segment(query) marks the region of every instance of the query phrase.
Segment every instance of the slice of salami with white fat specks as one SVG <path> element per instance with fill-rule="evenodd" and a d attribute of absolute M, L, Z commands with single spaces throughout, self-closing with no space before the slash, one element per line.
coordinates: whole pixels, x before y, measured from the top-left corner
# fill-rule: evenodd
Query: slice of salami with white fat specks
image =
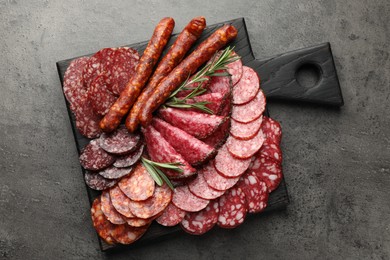
<path fill-rule="evenodd" d="M 267 138 L 273 140 L 275 143 L 280 144 L 282 136 L 282 131 L 281 126 L 279 122 L 271 118 L 264 116 L 261 128 L 262 128 L 263 132 Z"/>
<path fill-rule="evenodd" d="M 232 156 L 225 144 L 218 152 L 217 156 L 215 157 L 214 164 L 215 168 L 218 172 L 220 174 L 228 178 L 235 178 L 241 176 L 246 170 L 249 166 L 251 161 L 251 159 L 239 159 Z"/>
<path fill-rule="evenodd" d="M 251 139 L 257 134 L 261 127 L 262 121 L 262 116 L 259 117 L 259 118 L 251 122 L 247 123 L 241 123 L 234 120 L 231 120 L 231 124 L 230 133 L 234 138 L 242 140 L 247 140 Z"/>
<path fill-rule="evenodd" d="M 149 225 L 144 226 L 140 227 L 133 227 L 129 225 L 125 224 L 121 224 L 123 225 L 114 225 L 114 228 L 111 233 L 115 241 L 121 244 L 125 244 L 125 245 L 134 243 L 137 240 L 146 232 L 149 226 Z"/>
<path fill-rule="evenodd" d="M 210 161 L 212 162 L 209 163 L 201 169 L 202 173 L 207 184 L 212 188 L 216 190 L 223 191 L 223 192 L 234 186 L 239 180 L 239 177 L 233 178 L 227 178 L 218 173 L 214 166 L 214 162 Z"/>
<path fill-rule="evenodd" d="M 188 186 L 181 186 L 175 188 L 174 193 L 172 199 L 172 203 L 179 208 L 185 211 L 190 212 L 195 212 L 199 211 L 203 209 L 209 204 L 209 200 L 202 199 L 192 194 L 188 188 Z"/>
<path fill-rule="evenodd" d="M 89 187 L 92 189 L 102 191 L 100 190 L 105 190 L 114 186 L 118 181 L 117 179 L 110 180 L 103 177 L 97 173 L 96 172 L 86 171 L 84 177 L 86 183 L 88 187 Z"/>
<path fill-rule="evenodd" d="M 259 130 L 255 137 L 251 139 L 247 140 L 241 140 L 237 139 L 232 136 L 229 137 L 225 145 L 230 153 L 235 157 L 241 159 L 250 159 L 261 147 L 265 139 L 263 134 L 261 130 Z"/>
<path fill-rule="evenodd" d="M 243 72 L 242 76 L 240 80 L 233 88 L 233 104 L 236 105 L 241 105 L 249 102 L 254 99 L 259 89 L 260 84 L 259 83 L 259 78 L 257 73 L 256 73 L 252 68 L 245 66 L 243 68 Z"/>
<path fill-rule="evenodd" d="M 219 206 L 218 199 L 210 202 L 208 206 L 204 209 L 198 212 L 194 212 L 192 213 L 188 212 L 185 216 L 181 223 L 182 229 L 188 233 L 194 235 L 201 235 L 212 229 L 218 221 L 219 211 Z"/>
<path fill-rule="evenodd" d="M 267 157 L 261 157 L 261 154 L 260 157 L 256 158 L 251 167 L 250 170 L 254 172 L 259 179 L 260 180 L 265 182 L 268 188 L 269 192 L 271 192 L 275 190 L 279 185 L 283 177 L 282 166 L 279 162 L 271 158 Z"/>
<path fill-rule="evenodd" d="M 210 187 L 207 183 L 204 176 L 204 172 L 207 171 L 207 167 L 200 170 L 199 171 L 197 176 L 188 186 L 190 191 L 195 195 L 200 198 L 210 200 L 215 199 L 219 197 L 224 194 L 224 191 L 222 191 L 216 190 Z"/>
<path fill-rule="evenodd" d="M 107 85 L 107 76 L 105 75 L 99 75 L 92 81 L 88 90 L 88 98 L 91 105 L 95 113 L 99 114 L 99 115 L 103 116 L 108 112 L 110 108 L 115 102 L 117 98 L 108 88 Z"/>
<path fill-rule="evenodd" d="M 224 96 L 230 93 L 231 91 L 231 77 L 229 76 L 216 76 L 211 78 L 210 85 L 209 84 L 207 93 L 219 93 L 223 95 Z M 227 73 L 224 71 L 218 71 L 216 72 Z"/>
<path fill-rule="evenodd" d="M 258 153 L 263 157 L 268 157 L 273 159 L 281 163 L 282 161 L 282 151 L 279 144 L 275 143 L 272 139 L 266 139 L 263 144 L 261 148 Z"/>
<path fill-rule="evenodd" d="M 183 219 L 186 213 L 186 212 L 182 210 L 177 207 L 172 203 L 170 203 L 164 210 L 161 216 L 156 219 L 156 222 L 160 224 L 161 225 L 169 227 L 174 226 L 175 226 L 180 223 Z"/>
<path fill-rule="evenodd" d="M 266 99 L 262 90 L 258 90 L 256 97 L 248 103 L 241 105 L 233 105 L 231 117 L 235 120 L 241 123 L 248 123 L 253 121 L 259 118 L 263 113 L 265 109 L 266 101 Z"/>
<path fill-rule="evenodd" d="M 219 202 L 219 213 L 217 225 L 223 228 L 234 228 L 238 226 L 244 222 L 246 215 L 248 210 L 246 205 L 245 194 L 239 187 L 235 186 L 229 190 L 222 196 L 220 197 Z"/>
<path fill-rule="evenodd" d="M 94 200 L 91 208 L 91 212 L 92 222 L 94 227 L 100 238 L 101 238 L 106 242 L 109 244 L 114 244 L 115 242 L 114 238 L 112 236 L 112 232 L 114 229 L 115 225 L 108 221 L 103 212 L 102 213 L 100 197 L 99 197 Z"/>
<path fill-rule="evenodd" d="M 119 213 L 123 215 L 127 218 L 137 218 L 132 213 L 128 205 L 132 202 L 131 201 L 121 190 L 117 185 L 109 190 L 110 194 L 111 201 L 114 207 Z"/>
<path fill-rule="evenodd" d="M 268 201 L 269 194 L 267 186 L 265 182 L 259 180 L 255 173 L 251 171 L 247 171 L 240 179 L 237 185 L 244 192 L 248 210 L 249 213 L 258 213 L 262 211 L 266 208 Z"/>
<path fill-rule="evenodd" d="M 81 134 L 86 137 L 91 139 L 99 137 L 102 132 L 102 131 L 99 126 L 99 123 L 102 117 L 94 112 L 92 107 L 87 97 L 87 93 L 81 98 L 85 101 L 80 101 L 79 107 L 76 107 L 74 111 L 76 119 L 76 127 Z"/>
<path fill-rule="evenodd" d="M 132 169 L 131 167 L 129 168 L 118 168 L 114 166 L 109 166 L 109 167 L 102 170 L 98 172 L 102 177 L 109 179 L 118 179 L 131 173 Z"/>
<path fill-rule="evenodd" d="M 118 155 L 129 153 L 136 149 L 140 141 L 140 135 L 135 133 L 129 133 L 127 129 L 122 126 L 112 133 L 104 133 L 100 136 L 99 140 L 99 144 L 101 148 L 110 153 L 115 154 L 120 154 Z"/>
<path fill-rule="evenodd" d="M 113 165 L 118 168 L 124 168 L 133 166 L 135 163 L 139 161 L 143 153 L 144 149 L 144 144 L 141 144 L 136 150 L 126 155 L 121 156 L 117 158 Z"/>
<path fill-rule="evenodd" d="M 101 208 L 104 214 L 111 223 L 116 224 L 122 224 L 126 223 L 126 222 L 120 213 L 116 211 L 116 210 L 113 206 L 111 201 L 109 192 L 108 191 L 104 191 L 101 195 Z"/>
<path fill-rule="evenodd" d="M 233 86 L 237 84 L 240 80 L 243 74 L 243 67 L 242 63 L 241 58 L 227 65 L 228 70 L 227 70 L 231 76 Z M 239 56 L 234 52 L 233 51 L 232 56 Z"/>
<path fill-rule="evenodd" d="M 102 74 L 106 75 L 108 80 L 110 79 L 111 75 L 111 68 L 113 64 L 115 56 L 114 56 L 116 48 L 104 48 L 95 53 L 93 56 L 91 56 L 87 64 L 84 68 L 83 74 L 84 84 L 84 85 L 88 90 L 92 82 L 97 76 Z M 111 82 L 106 82 L 109 83 Z"/>
<path fill-rule="evenodd" d="M 115 160 L 115 157 L 109 154 L 100 147 L 97 139 L 95 139 L 90 141 L 90 143 L 86 145 L 83 149 L 79 158 L 80 162 L 80 163 L 85 169 L 95 171 L 101 170 L 108 167 L 108 166 L 112 165 Z"/>

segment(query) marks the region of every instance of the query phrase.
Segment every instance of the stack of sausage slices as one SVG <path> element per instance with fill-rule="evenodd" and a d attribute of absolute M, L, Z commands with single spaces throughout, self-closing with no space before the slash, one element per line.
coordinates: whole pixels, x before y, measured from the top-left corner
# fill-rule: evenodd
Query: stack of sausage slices
<path fill-rule="evenodd" d="M 73 60 L 65 73 L 63 90 L 76 119 L 76 125 L 80 133 L 91 140 L 83 149 L 80 156 L 80 163 L 84 167 L 86 184 L 91 188 L 103 192 L 94 201 L 91 209 L 93 225 L 101 238 L 108 243 L 131 244 L 142 236 L 153 221 L 165 226 L 181 226 L 184 231 L 194 235 L 204 234 L 216 225 L 222 228 L 235 228 L 244 222 L 247 213 L 260 213 L 267 207 L 269 193 L 277 188 L 282 179 L 281 127 L 278 122 L 264 115 L 266 99 L 260 87 L 259 77 L 253 69 L 242 65 L 241 58 L 229 47 L 220 51 L 238 32 L 229 25 L 219 29 L 188 56 L 184 57 L 186 50 L 173 66 L 161 68 L 163 61 L 178 56 L 173 46 L 158 65 L 152 77 L 140 80 L 140 89 L 131 90 L 136 97 L 123 97 L 133 88 L 140 73 L 140 67 L 144 67 L 143 56 L 154 52 L 150 43 L 141 58 L 135 49 L 127 48 L 106 48 L 89 57 L 84 57 Z M 173 45 L 189 44 L 182 35 L 188 35 L 188 30 L 196 25 L 198 38 L 204 28 L 204 17 L 193 18 Z M 108 131 L 106 125 L 114 117 L 107 117 L 117 111 L 123 114 L 129 114 L 125 124 Z M 159 23 L 150 42 L 156 42 L 162 29 Z M 173 84 L 175 88 L 160 90 L 167 80 Z M 165 75 L 156 80 L 156 71 L 164 71 Z M 142 111 L 142 103 L 153 111 Z M 151 112 L 152 118 L 145 120 L 144 116 Z M 148 96 L 158 104 L 150 105 Z M 174 78 L 180 71 L 186 75 Z M 161 22 L 168 23 L 165 17 Z M 147 80 L 149 83 L 141 90 Z M 199 64 L 199 59 L 206 61 Z M 191 40 L 191 45 L 197 38 Z M 124 99 L 126 104 L 120 104 Z"/>

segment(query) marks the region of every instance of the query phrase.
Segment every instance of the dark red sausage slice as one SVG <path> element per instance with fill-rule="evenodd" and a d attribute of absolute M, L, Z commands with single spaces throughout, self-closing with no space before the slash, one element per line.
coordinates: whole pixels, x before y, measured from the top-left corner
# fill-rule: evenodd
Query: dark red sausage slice
<path fill-rule="evenodd" d="M 282 168 L 281 164 L 277 161 L 271 158 L 264 157 L 260 157 L 259 159 L 260 161 L 260 165 L 257 169 L 253 167 L 251 169 L 256 175 L 259 179 L 260 180 L 265 182 L 268 188 L 269 192 L 271 192 L 275 190 L 279 185 L 283 177 Z"/>
<path fill-rule="evenodd" d="M 219 207 L 218 200 L 214 200 L 216 201 L 211 201 L 207 207 L 199 212 L 187 213 L 181 223 L 183 230 L 190 234 L 195 235 L 201 235 L 212 229 L 218 221 L 219 211 Z"/>
<path fill-rule="evenodd" d="M 247 103 L 243 105 L 233 105 L 232 112 L 232 118 L 237 121 L 243 123 L 247 123 L 251 122 L 260 117 L 263 113 L 265 109 L 266 101 L 264 94 L 260 89 L 257 93 L 256 97 L 248 103 Z"/>
<path fill-rule="evenodd" d="M 114 186 L 118 181 L 119 180 L 115 179 L 110 180 L 103 177 L 97 173 L 96 172 L 86 171 L 84 177 L 86 183 L 88 187 L 89 187 L 92 189 L 102 191 L 100 190 L 105 190 Z"/>
<path fill-rule="evenodd" d="M 273 141 L 278 144 L 280 144 L 282 136 L 282 131 L 281 126 L 279 122 L 271 118 L 267 117 L 264 116 L 262 126 L 261 125 L 263 132 L 267 138 L 267 139 L 271 139 Z"/>
<path fill-rule="evenodd" d="M 98 172 L 101 176 L 107 179 L 118 179 L 131 173 L 132 169 L 133 168 L 118 168 L 114 166 L 109 166 L 109 167 L 105 169 Z"/>
<path fill-rule="evenodd" d="M 213 113 L 213 114 L 218 115 L 220 114 L 223 108 L 224 102 L 225 104 L 226 95 L 224 95 L 220 93 L 209 93 L 198 96 L 197 96 L 192 99 L 188 99 L 185 103 L 192 104 L 198 102 L 209 102 L 205 106 L 210 109 Z M 190 111 L 201 112 L 203 111 L 194 108 Z"/>
<path fill-rule="evenodd" d="M 107 84 L 108 80 L 106 75 L 98 75 L 91 83 L 89 88 L 88 91 L 88 99 L 92 107 L 94 112 L 102 116 L 104 116 L 108 111 L 117 98 L 108 88 Z"/>
<path fill-rule="evenodd" d="M 111 201 L 109 192 L 108 191 L 104 191 L 101 195 L 101 207 L 102 211 L 106 217 L 111 223 L 116 224 L 122 224 L 126 223 L 126 222 L 122 216 L 113 206 Z"/>
<path fill-rule="evenodd" d="M 234 120 L 231 120 L 231 124 L 230 133 L 234 138 L 242 140 L 248 140 L 253 138 L 257 134 L 261 127 L 262 121 L 262 116 L 259 117 L 259 118 L 251 122 L 247 123 L 241 123 Z"/>
<path fill-rule="evenodd" d="M 269 194 L 267 186 L 265 182 L 259 180 L 257 176 L 251 171 L 249 171 L 243 175 L 237 185 L 239 186 L 244 193 L 247 206 L 249 213 L 258 213 L 262 211 L 266 208 L 268 201 Z"/>
<path fill-rule="evenodd" d="M 222 196 L 220 197 L 219 202 L 219 213 L 217 225 L 223 228 L 234 228 L 238 226 L 244 222 L 248 209 L 247 209 L 244 192 L 237 186 L 229 190 Z"/>
<path fill-rule="evenodd" d="M 279 144 L 278 144 L 271 140 L 273 139 L 266 139 L 258 153 L 260 153 L 260 156 L 264 157 L 268 157 L 273 159 L 281 163 L 282 161 L 282 152 Z"/>
<path fill-rule="evenodd" d="M 80 133 L 81 134 L 86 137 L 91 139 L 94 138 L 99 137 L 102 132 L 100 128 L 99 127 L 99 121 L 102 117 L 100 116 L 94 112 L 92 107 L 87 97 L 87 94 L 81 98 L 84 101 L 80 101 L 79 107 L 76 107 L 74 111 L 76 119 L 76 127 Z"/>
<path fill-rule="evenodd" d="M 104 133 L 100 136 L 99 140 L 99 144 L 101 148 L 110 153 L 115 154 L 124 154 L 129 153 L 133 151 L 138 147 L 140 140 L 140 135 L 138 134 L 129 133 L 125 127 L 121 127 L 112 133 Z"/>
<path fill-rule="evenodd" d="M 243 72 L 242 76 L 240 80 L 233 88 L 233 104 L 237 105 L 241 105 L 249 102 L 254 99 L 256 95 L 259 90 L 260 82 L 259 78 L 256 72 L 252 69 L 246 66 L 243 67 Z"/>
<path fill-rule="evenodd" d="M 127 155 L 121 156 L 117 158 L 113 165 L 116 167 L 121 168 L 130 167 L 134 165 L 135 163 L 139 161 L 143 153 L 144 149 L 144 144 L 141 144 L 136 150 Z"/>
<path fill-rule="evenodd" d="M 251 161 L 251 159 L 240 159 L 233 157 L 229 151 L 228 150 L 225 143 L 225 145 L 218 151 L 218 153 L 214 161 L 214 165 L 219 174 L 223 175 L 224 177 L 231 178 L 235 178 L 241 176 L 246 170 L 249 166 Z"/>
<path fill-rule="evenodd" d="M 188 186 L 181 186 L 175 188 L 174 193 L 172 199 L 172 203 L 179 208 L 185 211 L 190 212 L 195 212 L 199 211 L 203 209 L 209 204 L 209 200 L 202 199 L 194 195 L 189 191 Z"/>
<path fill-rule="evenodd" d="M 208 185 L 212 188 L 221 191 L 225 191 L 230 188 L 234 186 L 239 180 L 239 177 L 233 178 L 227 178 L 219 174 L 215 168 L 213 164 L 213 162 L 211 162 L 208 164 L 202 169 L 203 175 Z"/>
<path fill-rule="evenodd" d="M 205 171 L 205 168 L 199 170 L 198 175 L 192 182 L 190 182 L 188 186 L 190 191 L 195 195 L 200 198 L 210 200 L 215 199 L 219 197 L 224 194 L 224 191 L 222 191 L 216 190 L 210 187 L 207 183 L 204 176 L 204 172 L 207 171 L 207 166 Z"/>
<path fill-rule="evenodd" d="M 111 165 L 115 160 L 115 158 L 111 155 L 106 152 L 101 148 L 100 147 L 97 140 L 96 139 L 91 141 L 90 142 L 90 143 L 86 145 L 83 149 L 79 158 L 81 164 L 85 169 L 90 170 L 97 171 L 105 168 Z"/>
<path fill-rule="evenodd" d="M 107 220 L 107 219 L 101 209 L 101 204 L 100 197 L 99 197 L 94 200 L 94 201 L 91 208 L 91 212 L 92 222 L 94 227 L 100 238 L 101 238 L 106 242 L 109 244 L 113 244 L 116 242 L 113 237 L 112 234 L 113 231 L 115 226 Z"/>
<path fill-rule="evenodd" d="M 243 140 L 235 139 L 234 137 L 230 136 L 225 144 L 229 152 L 235 157 L 241 159 L 250 159 L 261 147 L 265 139 L 263 134 L 261 130 L 259 130 L 255 137 L 251 139 L 247 140 Z"/>
<path fill-rule="evenodd" d="M 160 217 L 159 217 L 155 220 L 161 225 L 169 227 L 174 226 L 175 226 L 180 223 L 183 219 L 185 215 L 185 211 L 182 210 L 176 207 L 174 204 L 170 203 L 165 209 Z"/>

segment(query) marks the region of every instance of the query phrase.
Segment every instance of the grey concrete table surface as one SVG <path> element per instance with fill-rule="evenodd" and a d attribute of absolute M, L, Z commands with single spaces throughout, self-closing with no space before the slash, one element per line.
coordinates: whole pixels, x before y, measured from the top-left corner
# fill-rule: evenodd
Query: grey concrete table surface
<path fill-rule="evenodd" d="M 42 1 L 0 0 L 0 167 L 0 259 L 95 259 L 99 258 L 138 259 L 339 259 L 390 259 L 390 102 L 389 98 L 390 60 L 390 2 L 386 0 L 368 1 L 213 1 L 116 1 Z M 56 61 L 94 52 L 104 47 L 123 45 L 148 39 L 156 23 L 164 16 L 175 17 L 177 33 L 193 16 L 204 15 L 209 24 L 245 16 L 256 58 L 262 58 L 327 41 L 331 43 L 346 105 L 338 110 L 309 105 L 270 102 L 270 112 L 283 126 L 284 173 L 292 201 L 287 210 L 250 219 L 238 229 L 213 231 L 201 237 L 185 235 L 134 250 L 108 256 L 99 251 L 97 238 L 90 222 L 89 204 L 80 169 L 75 145 L 55 65 Z"/>

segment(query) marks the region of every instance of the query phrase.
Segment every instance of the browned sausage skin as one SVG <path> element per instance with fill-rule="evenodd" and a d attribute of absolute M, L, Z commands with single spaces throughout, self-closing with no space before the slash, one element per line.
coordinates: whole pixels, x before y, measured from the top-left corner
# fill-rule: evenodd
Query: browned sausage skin
<path fill-rule="evenodd" d="M 137 66 L 135 75 L 130 79 L 125 88 L 121 93 L 120 97 L 117 100 L 111 107 L 109 111 L 100 122 L 99 127 L 106 132 L 110 132 L 116 129 L 119 125 L 122 118 L 126 115 L 138 96 L 143 87 L 146 83 L 153 71 L 153 69 L 169 39 L 174 27 L 174 22 L 173 18 L 167 17 L 162 19 L 156 27 L 152 36 Z"/>
<path fill-rule="evenodd" d="M 185 55 L 193 44 L 199 38 L 203 31 L 206 25 L 205 17 L 200 16 L 193 19 L 188 24 L 179 35 L 174 43 L 168 52 L 164 57 L 159 63 L 154 73 L 146 87 L 143 90 L 141 94 L 136 101 L 131 109 L 129 114 L 126 120 L 126 127 L 130 132 L 134 132 L 137 128 L 139 124 L 139 118 L 138 120 L 139 113 L 142 107 L 146 101 L 153 92 L 162 79 L 166 76 L 181 62 Z"/>
<path fill-rule="evenodd" d="M 231 25 L 225 25 L 217 30 L 208 38 L 204 41 L 186 58 L 172 71 L 161 81 L 151 96 L 147 100 L 141 110 L 139 116 L 139 120 L 144 127 L 150 124 L 152 117 L 152 113 L 161 105 L 162 105 L 172 92 L 177 88 L 204 63 L 210 59 L 217 51 L 223 47 L 230 41 L 236 38 L 237 34 L 237 29 Z"/>

